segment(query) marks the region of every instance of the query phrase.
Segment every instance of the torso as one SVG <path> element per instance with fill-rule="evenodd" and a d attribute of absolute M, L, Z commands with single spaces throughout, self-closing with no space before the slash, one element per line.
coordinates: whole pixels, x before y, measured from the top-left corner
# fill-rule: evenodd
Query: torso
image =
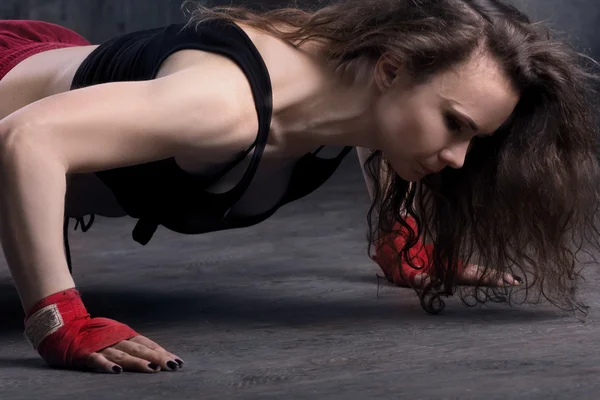
<path fill-rule="evenodd" d="M 26 59 L 9 72 L 0 82 L 0 119 L 26 105 L 58 93 L 69 91 L 75 74 L 80 65 L 97 46 L 86 46 L 46 51 Z M 308 56 L 266 34 L 242 27 L 258 49 L 269 71 L 273 90 L 273 110 L 282 110 L 302 96 L 308 96 L 320 83 L 319 69 Z M 244 216 L 262 212 L 261 204 L 270 204 L 282 195 L 296 160 L 313 149 L 307 143 L 286 143 L 277 134 L 275 118 L 268 145 L 252 185 L 233 211 Z M 91 213 L 111 217 L 126 215 L 108 188 L 93 174 L 68 176 L 67 205 L 67 215 L 75 217 Z M 174 73 L 195 63 L 202 63 L 209 57 L 222 58 L 222 62 L 230 62 L 221 56 L 196 50 L 184 50 L 173 54 L 162 65 L 157 77 Z M 205 163 L 192 156 L 180 156 L 175 159 L 183 169 L 191 173 L 206 173 L 219 165 Z M 246 159 L 212 187 L 209 191 L 220 192 L 228 190 L 239 180 L 247 165 Z M 303 76 L 296 86 L 290 86 L 290 76 Z"/>

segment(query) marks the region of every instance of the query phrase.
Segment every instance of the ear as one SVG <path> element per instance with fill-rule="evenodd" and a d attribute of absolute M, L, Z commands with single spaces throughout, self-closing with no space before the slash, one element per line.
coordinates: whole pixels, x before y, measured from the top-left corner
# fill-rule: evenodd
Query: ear
<path fill-rule="evenodd" d="M 400 61 L 388 54 L 383 54 L 379 59 L 375 67 L 374 76 L 375 81 L 379 89 L 384 92 L 390 89 L 394 84 L 398 76 L 400 71 L 401 65 Z"/>

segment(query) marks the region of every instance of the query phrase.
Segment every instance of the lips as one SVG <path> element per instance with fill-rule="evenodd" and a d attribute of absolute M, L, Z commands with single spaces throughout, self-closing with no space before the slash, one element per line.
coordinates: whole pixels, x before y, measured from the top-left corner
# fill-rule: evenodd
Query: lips
<path fill-rule="evenodd" d="M 426 167 L 422 164 L 420 162 L 418 163 L 422 169 L 422 172 L 426 175 L 430 174 L 434 174 L 436 172 Z"/>

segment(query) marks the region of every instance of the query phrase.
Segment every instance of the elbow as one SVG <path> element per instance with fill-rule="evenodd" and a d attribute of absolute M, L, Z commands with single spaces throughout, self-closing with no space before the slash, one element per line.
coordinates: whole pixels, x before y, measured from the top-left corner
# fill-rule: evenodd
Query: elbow
<path fill-rule="evenodd" d="M 58 157 L 54 157 L 55 153 L 49 145 L 42 140 L 38 140 L 42 134 L 39 130 L 34 128 L 31 124 L 15 124 L 5 120 L 0 121 L 0 166 L 3 171 L 15 171 L 26 165 L 38 164 L 38 168 L 49 168 L 51 164 L 53 169 L 60 168 L 67 172 L 64 168 L 64 164 Z"/>
<path fill-rule="evenodd" d="M 19 134 L 19 129 L 16 129 L 16 127 L 9 123 L 5 120 L 0 121 L 0 161 L 3 165 L 11 158 L 11 154 L 14 153 L 15 143 Z"/>

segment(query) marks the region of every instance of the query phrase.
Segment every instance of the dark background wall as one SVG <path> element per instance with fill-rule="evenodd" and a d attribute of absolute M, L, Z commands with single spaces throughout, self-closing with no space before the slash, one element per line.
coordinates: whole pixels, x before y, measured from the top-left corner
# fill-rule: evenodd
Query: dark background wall
<path fill-rule="evenodd" d="M 181 8 L 182 0 L 0 0 L 0 19 L 33 19 L 57 23 L 77 31 L 91 41 L 97 43 L 122 33 L 184 21 L 184 17 Z M 267 5 L 285 4 L 276 0 L 249 0 L 244 3 Z M 231 4 L 237 1 L 217 0 L 208 1 L 203 0 L 203 4 Z M 306 3 L 310 0 L 301 0 L 297 3 Z"/>
<path fill-rule="evenodd" d="M 0 19 L 37 19 L 57 23 L 75 30 L 95 43 L 125 32 L 177 22 L 183 19 L 180 9 L 181 0 L 0 0 Z M 529 12 L 535 20 L 549 20 L 554 27 L 566 33 L 573 43 L 600 60 L 600 37 L 597 33 L 600 22 L 600 0 L 511 0 L 516 4 Z M 261 3 L 271 6 L 288 3 L 283 1 L 273 0 L 244 0 L 245 3 Z M 229 4 L 230 0 L 212 0 L 209 4 L 225 3 Z M 307 4 L 310 0 L 298 0 L 299 4 Z"/>
<path fill-rule="evenodd" d="M 182 20 L 179 0 L 0 0 L 0 19 L 33 19 L 57 23 L 74 30 L 93 42 L 97 43 L 122 33 L 152 27 L 159 26 Z"/>

